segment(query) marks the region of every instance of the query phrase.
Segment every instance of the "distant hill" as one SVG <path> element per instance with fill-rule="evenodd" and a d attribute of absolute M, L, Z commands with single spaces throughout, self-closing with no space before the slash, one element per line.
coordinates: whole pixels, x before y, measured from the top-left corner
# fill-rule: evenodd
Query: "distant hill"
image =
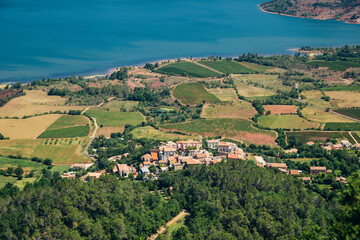
<path fill-rule="evenodd" d="M 270 1 L 264 2 L 261 5 L 262 9 L 268 12 L 285 15 L 308 18 L 321 19 L 336 19 L 345 21 L 349 23 L 355 23 L 360 24 L 360 0 L 274 0 Z"/>

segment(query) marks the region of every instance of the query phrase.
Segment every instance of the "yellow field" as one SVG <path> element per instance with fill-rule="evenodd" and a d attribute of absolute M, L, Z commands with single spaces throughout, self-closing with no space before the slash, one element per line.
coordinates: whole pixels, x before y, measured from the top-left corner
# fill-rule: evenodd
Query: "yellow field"
<path fill-rule="evenodd" d="M 206 118 L 237 118 L 248 119 L 255 115 L 257 113 L 255 109 L 251 106 L 251 104 L 245 101 L 238 101 L 240 100 L 229 103 L 209 104 L 204 105 L 201 117 Z"/>
<path fill-rule="evenodd" d="M 110 137 L 111 135 L 111 133 L 117 133 L 122 132 L 124 131 L 124 127 L 102 127 L 98 129 L 96 133 L 96 137 L 101 136 L 99 135 L 104 135 L 106 137 Z"/>
<path fill-rule="evenodd" d="M 58 96 L 48 96 L 46 92 L 41 90 L 25 90 L 26 95 L 13 99 L 2 107 L 0 109 L 0 117 L 7 117 L 5 116 L 13 117 L 17 116 L 18 117 L 22 117 L 28 115 L 39 114 L 52 111 L 60 111 L 77 110 L 81 110 L 85 108 L 85 106 L 64 106 L 66 99 Z"/>
<path fill-rule="evenodd" d="M 44 141 L 43 140 L 35 139 L 11 139 L 9 140 L 1 140 L 0 143 L 0 155 L 6 156 L 11 155 L 20 155 L 23 157 L 30 158 L 33 153 L 34 149 L 40 144 Z"/>
<path fill-rule="evenodd" d="M 234 89 L 232 88 L 210 88 L 212 89 L 207 89 L 210 93 L 215 95 L 217 97 L 222 101 L 234 101 L 238 99 L 238 98 Z"/>
<path fill-rule="evenodd" d="M 246 97 L 256 97 L 271 96 L 275 94 L 265 89 L 258 87 L 251 86 L 241 82 L 240 80 L 236 80 L 235 78 L 235 84 L 238 90 L 238 93 L 243 96 Z"/>
<path fill-rule="evenodd" d="M 179 140 L 177 139 L 186 140 L 195 138 L 193 136 L 181 135 L 182 134 L 169 133 L 164 131 L 158 130 L 150 126 L 145 126 L 147 127 L 142 127 L 134 129 L 131 133 L 134 135 L 134 138 L 148 138 L 153 139 L 166 141 L 173 140 Z"/>
<path fill-rule="evenodd" d="M 259 84 L 259 86 L 261 86 L 274 90 L 280 89 L 281 90 L 291 90 L 291 88 L 292 87 L 283 85 L 281 80 L 278 79 L 278 75 L 255 74 L 254 74 L 244 74 L 240 75 L 233 75 L 237 78 L 246 82 L 252 83 L 255 84 Z"/>
<path fill-rule="evenodd" d="M 49 114 L 25 119 L 0 119 L 0 132 L 6 137 L 10 137 L 10 139 L 33 139 L 40 135 L 48 127 L 57 119 L 62 115 L 56 114 Z"/>
<path fill-rule="evenodd" d="M 356 107 L 360 107 L 360 92 L 358 91 L 326 91 L 325 94 L 330 97 L 330 101 L 337 107 L 342 108 Z"/>
<path fill-rule="evenodd" d="M 322 99 L 320 98 L 324 96 L 323 95 L 320 91 L 316 90 L 313 90 L 309 91 L 305 91 L 301 93 L 303 95 L 307 98 L 303 100 L 305 101 L 316 106 L 318 106 L 324 108 L 331 108 L 332 106 L 333 105 L 329 102 Z"/>
<path fill-rule="evenodd" d="M 331 122 L 352 122 L 352 120 L 347 119 L 334 114 L 329 113 L 314 107 L 308 106 L 302 110 L 302 115 L 303 113 L 304 118 L 308 119 L 308 120 L 322 123 Z"/>

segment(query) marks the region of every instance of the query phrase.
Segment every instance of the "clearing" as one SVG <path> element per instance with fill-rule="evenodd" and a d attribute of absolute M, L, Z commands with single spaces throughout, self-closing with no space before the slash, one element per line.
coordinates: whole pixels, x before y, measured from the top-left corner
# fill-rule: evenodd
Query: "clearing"
<path fill-rule="evenodd" d="M 354 122 L 351 120 L 331 113 L 311 106 L 307 106 L 301 111 L 305 119 L 312 121 L 323 123 L 330 122 Z"/>
<path fill-rule="evenodd" d="M 58 96 L 48 96 L 46 91 L 38 90 L 25 90 L 26 95 L 19 97 L 13 99 L 0 108 L 0 117 L 7 117 L 5 116 L 14 117 L 20 117 L 44 113 L 52 111 L 63 111 L 61 112 L 72 110 L 82 110 L 87 106 L 64 106 L 66 99 Z"/>
<path fill-rule="evenodd" d="M 276 132 L 254 128 L 251 121 L 243 119 L 200 119 L 193 121 L 184 123 L 172 124 L 167 124 L 161 125 L 161 128 L 168 130 L 177 131 L 197 136 L 201 135 L 206 136 L 211 136 L 213 137 L 220 136 L 234 139 L 235 140 L 243 141 L 249 143 L 259 144 L 276 145 L 274 142 L 277 136 Z"/>
<path fill-rule="evenodd" d="M 211 88 L 207 89 L 208 92 L 214 95 L 222 101 L 235 101 L 239 98 L 238 97 L 234 89 L 232 88 Z"/>
<path fill-rule="evenodd" d="M 114 111 L 120 111 L 120 109 L 123 109 L 130 110 L 137 107 L 139 103 L 140 102 L 134 101 L 122 101 L 114 100 L 109 102 L 108 102 L 99 107 L 93 108 L 96 110 Z"/>
<path fill-rule="evenodd" d="M 297 112 L 298 106 L 292 105 L 263 105 L 265 109 L 265 111 L 270 111 L 270 114 L 276 114 L 274 115 L 285 114 L 296 114 Z"/>
<path fill-rule="evenodd" d="M 10 139 L 33 139 L 40 135 L 44 131 L 56 120 L 62 115 L 56 114 L 48 114 L 46 115 L 39 116 L 23 119 L 0 119 L 0 132 L 6 137 L 10 137 Z"/>
<path fill-rule="evenodd" d="M 332 103 L 340 108 L 360 107 L 360 92 L 356 91 L 325 91 L 324 93 L 331 98 L 330 99 L 330 100 Z"/>
<path fill-rule="evenodd" d="M 305 91 L 300 94 L 303 95 L 307 98 L 302 100 L 316 106 L 324 108 L 331 108 L 332 106 L 331 102 L 327 101 L 326 101 L 323 99 L 320 98 L 325 96 L 318 90 L 312 90 L 308 91 Z"/>
<path fill-rule="evenodd" d="M 190 62 L 179 62 L 175 63 L 171 63 L 160 68 L 156 70 L 160 73 L 171 75 L 179 75 L 193 77 L 204 78 L 213 77 L 217 77 L 221 75 L 218 73 Z"/>
<path fill-rule="evenodd" d="M 182 140 L 186 140 L 193 139 L 193 136 L 184 135 L 180 134 L 166 132 L 164 131 L 158 130 L 150 126 L 144 126 L 146 127 L 141 127 L 134 129 L 131 133 L 135 136 L 133 137 L 138 139 L 142 138 L 146 138 L 158 140 L 167 141 Z"/>
<path fill-rule="evenodd" d="M 271 96 L 275 94 L 265 89 L 258 87 L 251 86 L 244 83 L 240 80 L 236 78 L 234 78 L 235 84 L 237 88 L 239 94 L 245 97 L 250 98 L 258 97 Z"/>
<path fill-rule="evenodd" d="M 237 118 L 248 119 L 255 115 L 257 113 L 255 109 L 253 108 L 249 102 L 236 100 L 238 101 L 229 102 L 225 102 L 214 104 L 206 104 L 203 106 L 203 110 L 201 116 L 201 117 L 206 118 Z"/>
<path fill-rule="evenodd" d="M 173 96 L 178 99 L 178 100 L 184 104 L 194 105 L 203 103 L 203 101 L 207 102 L 208 103 L 216 103 L 221 101 L 214 95 L 209 93 L 205 88 L 202 83 L 184 83 L 186 84 L 181 84 L 176 87 L 173 91 Z"/>
<path fill-rule="evenodd" d="M 96 118 L 98 126 L 109 127 L 125 127 L 125 125 L 129 124 L 135 126 L 142 123 L 145 119 L 143 115 L 141 113 L 135 112 L 124 112 L 108 111 L 88 110 L 86 113 L 88 116 Z"/>
<path fill-rule="evenodd" d="M 302 118 L 297 115 L 267 115 L 265 116 L 261 116 L 259 119 L 259 124 L 263 127 L 274 129 L 280 128 L 285 129 L 303 129 L 318 128 L 320 124 L 315 122 L 310 122 Z"/>

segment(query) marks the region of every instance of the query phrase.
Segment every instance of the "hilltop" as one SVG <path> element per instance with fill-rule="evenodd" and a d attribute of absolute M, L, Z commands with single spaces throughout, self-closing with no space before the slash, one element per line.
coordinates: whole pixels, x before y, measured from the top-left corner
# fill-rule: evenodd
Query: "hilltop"
<path fill-rule="evenodd" d="M 274 0 L 270 1 L 264 2 L 260 5 L 264 11 L 278 14 L 291 16 L 298 17 L 320 19 L 324 20 L 327 19 L 336 19 L 348 22 L 348 23 L 359 24 L 360 22 L 360 1 L 356 0 L 300 0 L 302 1 L 294 0 Z"/>

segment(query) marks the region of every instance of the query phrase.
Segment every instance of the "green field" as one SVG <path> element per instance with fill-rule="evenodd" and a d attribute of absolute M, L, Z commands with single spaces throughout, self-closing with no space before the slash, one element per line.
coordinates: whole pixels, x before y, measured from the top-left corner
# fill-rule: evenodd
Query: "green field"
<path fill-rule="evenodd" d="M 351 133 L 355 140 L 359 143 L 360 143 L 360 137 L 358 133 L 354 132 Z"/>
<path fill-rule="evenodd" d="M 176 131 L 191 134 L 195 136 L 203 135 L 206 136 L 219 136 L 231 138 L 237 140 L 258 144 L 266 144 L 273 145 L 276 137 L 276 133 L 272 131 L 268 131 L 252 127 L 252 122 L 248 120 L 240 119 L 200 119 L 193 121 L 184 123 L 174 124 L 167 124 L 161 125 L 161 128 L 168 130 Z"/>
<path fill-rule="evenodd" d="M 141 138 L 146 138 L 160 140 L 164 141 L 177 140 L 184 140 L 193 139 L 193 136 L 184 135 L 180 134 L 171 133 L 159 130 L 156 129 L 150 126 L 144 126 L 146 127 L 141 127 L 134 129 L 131 133 L 133 134 L 134 138 L 140 139 Z"/>
<path fill-rule="evenodd" d="M 109 127 L 125 127 L 125 125 L 129 124 L 134 126 L 140 124 L 145 120 L 142 114 L 137 112 L 126 112 L 106 111 L 90 110 L 85 113 L 89 116 L 96 118 L 98 126 Z"/>
<path fill-rule="evenodd" d="M 242 82 L 241 79 L 235 78 L 234 77 L 234 81 L 239 94 L 247 98 L 261 98 L 271 96 L 276 94 L 266 89 L 259 87 L 255 87 Z"/>
<path fill-rule="evenodd" d="M 343 108 L 334 110 L 332 111 L 337 112 L 339 113 L 353 118 L 358 119 L 360 120 L 360 108 Z"/>
<path fill-rule="evenodd" d="M 245 74 L 256 73 L 258 72 L 254 70 L 246 67 L 236 62 L 232 61 L 223 60 L 221 61 L 200 61 L 200 63 L 214 69 L 223 73 L 234 74 L 239 74 L 243 73 Z"/>
<path fill-rule="evenodd" d="M 184 83 L 186 84 L 181 84 L 176 87 L 173 92 L 174 97 L 176 98 L 184 104 L 189 104 L 191 105 L 200 104 L 204 101 L 207 103 L 217 103 L 221 101 L 214 95 L 209 93 L 205 88 L 202 83 Z"/>
<path fill-rule="evenodd" d="M 344 136 L 340 133 L 342 132 L 331 132 L 313 131 L 308 131 L 304 132 L 286 132 L 286 134 L 287 138 L 292 137 L 294 137 L 300 141 L 300 142 L 305 143 L 311 141 L 318 142 L 322 142 L 326 141 L 327 138 L 334 139 L 342 139 L 343 137 Z"/>
<path fill-rule="evenodd" d="M 190 62 L 180 62 L 176 63 L 172 63 L 164 66 L 156 70 L 159 72 L 164 74 L 173 75 L 179 75 L 193 77 L 203 78 L 212 77 L 216 77 L 220 75 L 219 73 L 213 71 Z"/>
<path fill-rule="evenodd" d="M 271 69 L 275 69 L 275 67 L 261 65 L 253 63 L 247 62 L 238 62 L 242 65 L 250 69 L 252 69 L 259 72 L 263 72 Z"/>
<path fill-rule="evenodd" d="M 326 131 L 360 131 L 360 123 L 356 122 L 351 122 L 349 123 L 326 123 L 324 129 Z"/>
<path fill-rule="evenodd" d="M 321 89 L 324 91 L 360 91 L 360 84 L 353 84 L 351 85 L 344 85 L 328 86 Z"/>
<path fill-rule="evenodd" d="M 355 144 L 356 142 L 351 136 L 349 132 L 342 132 L 342 134 L 351 144 Z"/>
<path fill-rule="evenodd" d="M 78 147 L 78 145 L 39 145 L 35 150 L 33 154 L 34 157 L 37 157 L 45 159 L 45 158 L 49 158 L 53 160 L 53 164 L 66 164 L 68 165 L 76 163 L 86 163 L 90 161 L 84 157 L 80 156 L 76 151 Z"/>
<path fill-rule="evenodd" d="M 59 118 L 52 124 L 46 129 L 49 130 L 50 130 L 62 128 L 66 128 L 76 126 L 83 126 L 89 124 L 89 122 L 87 118 L 85 116 L 81 115 L 63 115 Z"/>
<path fill-rule="evenodd" d="M 121 101 L 113 100 L 99 107 L 94 108 L 97 110 L 115 111 L 119 111 L 123 108 L 129 110 L 137 107 L 139 103 L 135 101 Z"/>
<path fill-rule="evenodd" d="M 89 134 L 90 128 L 89 126 L 77 126 L 73 127 L 63 128 L 58 129 L 48 130 L 44 131 L 38 138 L 65 138 L 82 137 L 86 136 Z"/>
<path fill-rule="evenodd" d="M 310 62 L 305 63 L 310 66 L 328 67 L 330 70 L 339 71 L 344 71 L 349 68 L 351 67 L 355 68 L 360 67 L 360 63 L 359 62 L 345 61 L 332 61 L 334 62 L 326 61 L 314 61 Z"/>
<path fill-rule="evenodd" d="M 303 129 L 318 128 L 320 123 L 310 122 L 302 118 L 297 115 L 267 115 L 265 116 L 261 116 L 259 119 L 259 125 L 263 127 L 274 129 L 280 128 L 287 129 Z"/>

